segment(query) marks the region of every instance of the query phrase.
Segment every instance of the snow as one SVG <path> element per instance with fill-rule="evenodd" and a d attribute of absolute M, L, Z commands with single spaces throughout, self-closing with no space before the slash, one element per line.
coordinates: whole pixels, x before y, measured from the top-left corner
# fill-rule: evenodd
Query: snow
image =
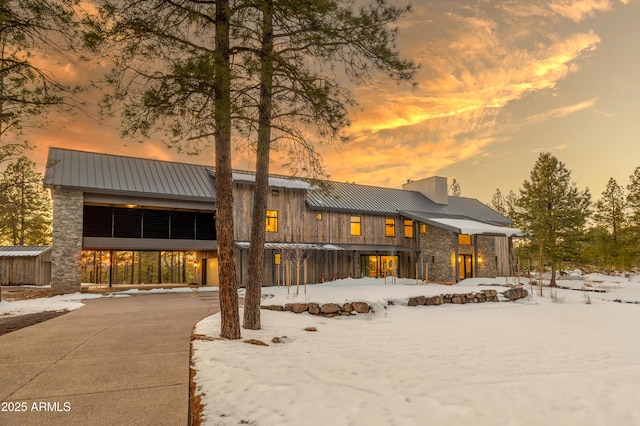
<path fill-rule="evenodd" d="M 429 218 L 430 221 L 451 227 L 457 229 L 458 233 L 474 235 L 477 234 L 487 234 L 513 236 L 521 236 L 523 235 L 521 231 L 514 228 L 502 227 L 466 219 L 436 218 Z"/>
<path fill-rule="evenodd" d="M 376 310 L 375 314 L 330 318 L 261 310 L 263 330 L 242 330 L 243 339 L 254 338 L 270 344 L 266 347 L 225 340 L 194 340 L 195 381 L 203 398 L 205 425 L 239 424 L 278 425 L 370 424 L 375 425 L 441 425 L 640 424 L 637 396 L 640 392 L 640 334 L 636 331 L 640 318 L 640 305 L 610 302 L 615 299 L 627 301 L 640 300 L 640 284 L 637 277 L 591 275 L 557 282 L 562 286 L 581 288 L 590 284 L 606 289 L 607 293 L 545 288 L 543 298 L 535 294 L 518 302 L 409 307 L 398 304 L 387 306 L 387 299 L 402 301 L 412 296 L 477 291 L 493 288 L 503 292 L 506 288 L 484 284 L 502 284 L 515 279 L 466 280 L 456 286 L 416 285 L 414 280 L 398 280 L 396 286 L 382 280 L 344 280 L 311 286 L 296 299 L 283 288 L 265 287 L 263 305 L 308 301 L 319 302 L 368 301 Z M 195 332 L 215 337 L 220 332 L 219 313 L 200 321 Z M 284 343 L 274 344 L 270 340 L 285 335 Z M 316 332 L 303 331 L 305 327 L 316 327 Z"/>

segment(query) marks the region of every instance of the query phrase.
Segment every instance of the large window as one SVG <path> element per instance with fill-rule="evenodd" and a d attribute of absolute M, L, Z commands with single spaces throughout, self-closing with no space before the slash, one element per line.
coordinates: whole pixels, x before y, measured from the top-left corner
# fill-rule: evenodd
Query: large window
<path fill-rule="evenodd" d="M 414 238 L 414 224 L 413 220 L 408 219 L 404 219 L 404 236 L 407 238 Z"/>
<path fill-rule="evenodd" d="M 98 238 L 123 238 L 207 240 L 216 240 L 216 235 L 214 212 L 209 212 L 145 209 L 134 207 L 130 208 L 120 207 L 85 205 L 83 211 L 83 236 Z"/>
<path fill-rule="evenodd" d="M 267 210 L 266 213 L 266 229 L 265 227 L 266 232 L 270 232 L 274 233 L 278 232 L 278 211 L 276 210 Z"/>
<path fill-rule="evenodd" d="M 459 245 L 471 245 L 471 236 L 468 234 L 459 234 L 458 238 L 459 242 L 458 240 Z"/>
<path fill-rule="evenodd" d="M 352 236 L 360 236 L 361 234 L 361 217 L 359 216 L 351 216 L 350 223 L 350 232 Z"/>
<path fill-rule="evenodd" d="M 395 237 L 395 219 L 393 218 L 386 218 L 385 223 L 385 236 L 390 237 Z"/>

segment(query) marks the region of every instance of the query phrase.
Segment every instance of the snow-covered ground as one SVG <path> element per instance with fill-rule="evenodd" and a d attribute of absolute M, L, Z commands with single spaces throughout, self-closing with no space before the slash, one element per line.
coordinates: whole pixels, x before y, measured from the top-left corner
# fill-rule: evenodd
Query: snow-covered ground
<path fill-rule="evenodd" d="M 407 307 L 399 303 L 413 296 L 459 292 L 464 293 L 492 288 L 502 291 L 505 287 L 484 287 L 477 284 L 503 283 L 507 280 L 467 280 L 456 286 L 417 285 L 411 280 L 399 280 L 397 285 L 384 284 L 381 280 L 345 280 L 307 287 L 307 294 L 294 299 L 282 288 L 263 288 L 264 303 L 368 301 L 375 309 L 375 314 L 332 318 L 262 310 L 262 331 L 242 330 L 244 339 L 254 338 L 269 343 L 268 347 L 246 344 L 241 341 L 194 340 L 195 379 L 203 398 L 206 425 L 236 425 L 242 422 L 258 425 L 469 425 L 585 425 L 640 424 L 640 411 L 637 406 L 640 389 L 640 304 L 615 303 L 613 300 L 640 301 L 640 281 L 639 277 L 575 276 L 558 284 L 569 287 L 607 289 L 606 293 L 544 288 L 544 298 L 534 295 L 517 302 Z M 215 337 L 220 331 L 219 314 L 200 321 L 195 332 Z M 283 343 L 273 344 L 271 338 L 285 336 Z M 305 331 L 305 327 L 316 327 L 316 332 Z M 398 302 L 387 307 L 388 298 Z"/>

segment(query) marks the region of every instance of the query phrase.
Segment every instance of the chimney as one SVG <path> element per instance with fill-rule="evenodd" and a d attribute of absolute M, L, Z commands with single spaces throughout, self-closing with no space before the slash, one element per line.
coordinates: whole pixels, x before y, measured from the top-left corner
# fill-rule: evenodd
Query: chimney
<path fill-rule="evenodd" d="M 419 192 L 437 204 L 446 205 L 448 204 L 448 189 L 447 178 L 445 177 L 433 176 L 435 177 L 426 178 L 421 180 L 408 182 L 402 186 L 402 190 L 410 190 Z"/>

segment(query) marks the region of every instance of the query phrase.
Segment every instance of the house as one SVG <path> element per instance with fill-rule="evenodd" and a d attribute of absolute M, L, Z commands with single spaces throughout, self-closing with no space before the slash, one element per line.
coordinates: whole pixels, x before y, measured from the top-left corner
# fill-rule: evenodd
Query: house
<path fill-rule="evenodd" d="M 52 246 L 0 246 L 0 284 L 5 285 L 48 285 L 51 278 L 51 262 Z"/>
<path fill-rule="evenodd" d="M 295 276 L 311 283 L 343 277 L 381 277 L 389 275 L 439 282 L 453 283 L 465 278 L 505 276 L 513 274 L 512 237 L 519 235 L 511 221 L 475 199 L 447 196 L 447 178 L 435 177 L 404 183 L 402 190 L 339 182 L 327 182 L 327 188 L 318 188 L 299 178 L 272 175 L 269 180 L 269 194 L 265 222 L 266 238 L 264 264 L 264 285 L 273 285 Z M 134 252 L 172 251 L 193 252 L 199 269 L 198 283 L 217 285 L 215 169 L 205 166 L 51 148 L 44 184 L 51 189 L 54 207 L 53 222 L 52 286 L 78 289 L 81 279 L 79 260 L 83 251 Z M 255 174 L 236 170 L 233 175 L 236 270 L 238 283 L 242 286 L 246 278 L 253 191 Z"/>

